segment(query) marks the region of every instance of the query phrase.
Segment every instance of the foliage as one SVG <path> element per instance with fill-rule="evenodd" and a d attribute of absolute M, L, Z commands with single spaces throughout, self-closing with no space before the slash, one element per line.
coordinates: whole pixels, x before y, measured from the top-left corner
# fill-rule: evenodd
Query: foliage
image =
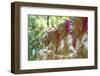
<path fill-rule="evenodd" d="M 44 46 L 41 42 L 41 38 L 43 35 L 48 29 L 48 28 L 57 27 L 58 23 L 67 19 L 69 17 L 65 16 L 44 16 L 32 15 L 28 15 L 28 60 L 36 60 L 37 56 L 39 50 L 43 48 Z"/>

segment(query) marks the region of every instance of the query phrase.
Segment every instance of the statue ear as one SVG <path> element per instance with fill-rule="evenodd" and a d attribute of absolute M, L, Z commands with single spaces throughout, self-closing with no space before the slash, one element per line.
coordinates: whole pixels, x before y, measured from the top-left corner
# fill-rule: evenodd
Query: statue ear
<path fill-rule="evenodd" d="M 81 32 L 83 28 L 81 24 L 80 26 L 80 30 Z"/>
<path fill-rule="evenodd" d="M 74 28 L 74 24 L 71 28 L 72 32 L 73 31 L 75 27 Z"/>
<path fill-rule="evenodd" d="M 66 32 L 70 32 L 70 27 L 71 23 L 70 20 L 65 20 L 64 24 L 65 30 Z"/>

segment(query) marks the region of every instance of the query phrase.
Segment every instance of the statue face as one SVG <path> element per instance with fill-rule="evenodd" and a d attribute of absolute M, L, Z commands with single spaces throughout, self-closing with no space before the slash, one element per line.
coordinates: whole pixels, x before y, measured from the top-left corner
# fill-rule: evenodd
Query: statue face
<path fill-rule="evenodd" d="M 73 33 L 76 37 L 77 36 L 80 34 L 82 27 L 82 22 L 81 18 L 77 17 L 76 17 L 74 21 L 73 28 Z"/>
<path fill-rule="evenodd" d="M 65 27 L 64 23 L 62 24 L 60 24 L 58 28 L 58 33 L 63 37 L 67 36 L 68 33 L 65 29 Z"/>

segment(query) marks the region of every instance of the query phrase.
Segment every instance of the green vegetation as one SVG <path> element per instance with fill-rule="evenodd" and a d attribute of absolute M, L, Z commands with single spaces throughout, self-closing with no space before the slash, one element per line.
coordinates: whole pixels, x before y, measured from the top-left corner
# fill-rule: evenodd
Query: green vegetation
<path fill-rule="evenodd" d="M 28 60 L 36 60 L 37 56 L 39 50 L 43 48 L 44 46 L 41 42 L 41 38 L 45 32 L 45 30 L 46 32 L 48 28 L 56 27 L 57 26 L 59 22 L 66 20 L 68 17 L 66 16 L 41 16 L 35 15 L 37 16 L 33 15 L 28 15 Z"/>

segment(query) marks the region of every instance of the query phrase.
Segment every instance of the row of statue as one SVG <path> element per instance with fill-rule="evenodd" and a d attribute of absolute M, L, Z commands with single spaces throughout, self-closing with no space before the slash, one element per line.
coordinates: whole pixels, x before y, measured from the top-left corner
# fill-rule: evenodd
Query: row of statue
<path fill-rule="evenodd" d="M 45 47 L 39 50 L 37 60 L 48 60 L 63 59 L 70 59 L 83 58 L 87 58 L 88 56 L 88 18 L 86 17 L 74 17 L 73 22 L 72 22 L 70 18 L 65 20 L 64 21 L 59 23 L 57 26 L 58 27 L 52 27 L 47 30 L 41 38 L 41 42 L 44 46 Z"/>

